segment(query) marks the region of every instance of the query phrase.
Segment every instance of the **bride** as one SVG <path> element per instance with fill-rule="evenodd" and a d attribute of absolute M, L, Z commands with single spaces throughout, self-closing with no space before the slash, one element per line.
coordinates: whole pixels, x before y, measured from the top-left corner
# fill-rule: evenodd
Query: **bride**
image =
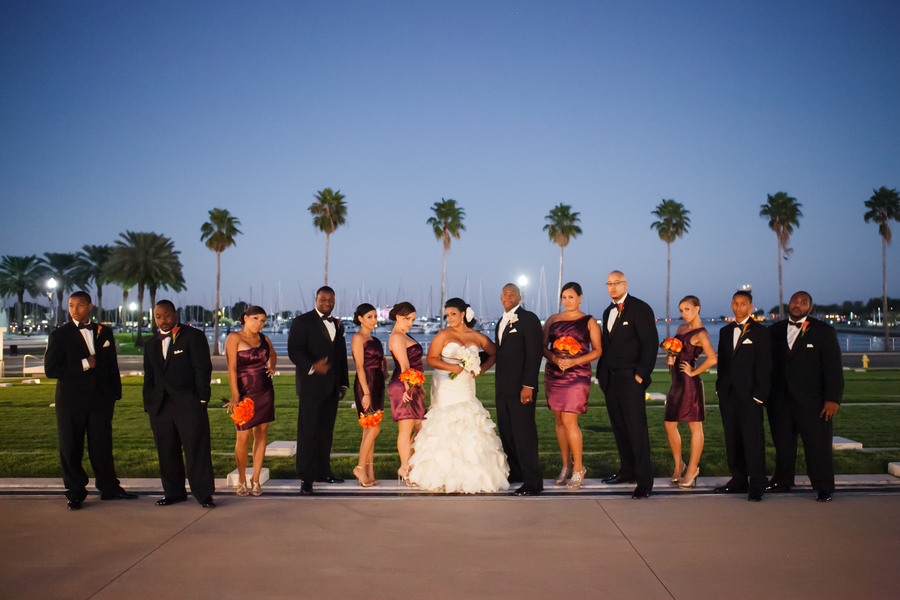
<path fill-rule="evenodd" d="M 469 328 L 474 322 L 473 310 L 462 299 L 452 298 L 445 304 L 448 327 L 440 331 L 431 342 L 426 362 L 434 368 L 430 408 L 413 445 L 415 452 L 410 460 L 411 473 L 410 480 L 426 490 L 473 493 L 507 490 L 509 469 L 501 443 L 489 414 L 476 397 L 475 377 L 495 363 L 495 346 L 487 337 Z M 481 365 L 478 352 L 482 348 L 489 357 Z"/>

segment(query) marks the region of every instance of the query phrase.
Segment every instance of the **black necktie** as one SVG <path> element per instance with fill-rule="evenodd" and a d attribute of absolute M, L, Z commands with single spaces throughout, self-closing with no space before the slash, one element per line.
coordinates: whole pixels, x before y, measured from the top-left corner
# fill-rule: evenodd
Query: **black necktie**
<path fill-rule="evenodd" d="M 79 330 L 88 329 L 92 331 L 95 329 L 95 325 L 91 323 L 84 323 L 78 322 L 77 326 Z"/>

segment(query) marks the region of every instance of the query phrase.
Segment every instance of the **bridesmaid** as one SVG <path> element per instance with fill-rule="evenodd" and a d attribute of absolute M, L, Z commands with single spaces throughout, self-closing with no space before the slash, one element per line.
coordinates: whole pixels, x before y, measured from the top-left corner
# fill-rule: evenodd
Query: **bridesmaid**
<path fill-rule="evenodd" d="M 361 416 L 376 413 L 383 410 L 385 381 L 387 374 L 387 365 L 382 342 L 370 334 L 377 325 L 377 315 L 375 307 L 367 303 L 362 303 L 355 311 L 353 321 L 361 329 L 351 338 L 351 349 L 356 369 L 356 378 L 354 384 L 354 393 L 357 413 Z M 373 462 L 375 441 L 380 432 L 380 425 L 364 426 L 358 464 L 352 471 L 362 487 L 368 487 L 379 484 L 374 477 L 374 466 Z"/>
<path fill-rule="evenodd" d="M 270 340 L 261 333 L 267 319 L 265 310 L 258 306 L 248 306 L 241 316 L 242 330 L 228 335 L 225 346 L 232 400 L 226 405 L 226 411 L 231 412 L 242 399 L 249 397 L 254 403 L 254 414 L 250 421 L 241 426 L 236 425 L 237 435 L 235 447 L 235 456 L 239 482 L 237 492 L 238 496 L 258 496 L 262 493 L 259 481 L 266 449 L 268 424 L 274 420 L 274 391 L 271 377 L 275 374 L 277 357 Z M 248 452 L 251 434 L 253 438 L 253 473 L 249 491 L 245 474 L 248 461 Z"/>
<path fill-rule="evenodd" d="M 421 429 L 425 411 L 424 400 L 425 392 L 423 386 L 412 386 L 399 380 L 400 374 L 411 368 L 423 372 L 423 347 L 407 333 L 414 323 L 416 315 L 415 308 L 410 302 L 401 302 L 393 307 L 389 314 L 390 320 L 395 322 L 389 341 L 389 348 L 395 362 L 394 372 L 387 387 L 391 405 L 391 410 L 394 421 L 398 423 L 399 431 L 397 445 L 401 463 L 398 476 L 409 485 L 414 485 L 409 482 L 409 460 L 413 452 L 411 447 L 414 437 Z"/>
<path fill-rule="evenodd" d="M 577 421 L 579 414 L 586 414 L 591 383 L 591 362 L 601 357 L 601 331 L 596 319 L 580 310 L 583 295 L 581 285 L 572 281 L 563 286 L 561 296 L 563 311 L 549 317 L 543 328 L 544 354 L 546 362 L 544 383 L 548 406 L 554 413 L 558 443 L 562 454 L 563 468 L 555 483 L 573 490 L 580 488 L 586 474 L 582 459 L 582 434 Z M 573 355 L 566 351 L 552 348 L 558 338 L 567 336 L 572 338 L 582 347 Z"/>
<path fill-rule="evenodd" d="M 699 462 L 705 442 L 702 423 L 705 419 L 705 408 L 704 387 L 700 374 L 717 364 L 717 358 L 710 341 L 707 330 L 702 325 L 699 315 L 701 304 L 696 296 L 688 295 L 679 302 L 681 317 L 686 322 L 678 327 L 675 337 L 683 343 L 683 350 L 676 356 L 669 355 L 668 361 L 672 378 L 672 384 L 667 394 L 664 419 L 667 436 L 675 461 L 675 470 L 671 479 L 671 483 L 685 489 L 695 487 L 699 473 Z M 690 458 L 689 465 L 685 465 L 682 458 L 682 444 L 677 425 L 682 422 L 687 422 L 691 431 Z M 707 357 L 700 367 L 695 369 L 697 360 L 702 351 Z"/>

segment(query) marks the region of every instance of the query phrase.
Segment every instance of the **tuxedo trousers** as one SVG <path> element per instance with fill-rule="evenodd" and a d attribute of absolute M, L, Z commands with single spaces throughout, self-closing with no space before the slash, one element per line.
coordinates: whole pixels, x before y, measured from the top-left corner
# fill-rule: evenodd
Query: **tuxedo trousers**
<path fill-rule="evenodd" d="M 150 414 L 150 422 L 157 449 L 164 495 L 168 498 L 186 498 L 185 477 L 190 482 L 191 495 L 201 503 L 213 494 L 215 488 L 213 468 L 211 458 L 210 428 L 206 405 L 197 401 L 195 406 L 179 406 L 166 395 L 157 414 Z"/>
<path fill-rule="evenodd" d="M 298 412 L 296 468 L 298 478 L 310 482 L 331 476 L 330 457 L 339 398 L 338 394 L 322 395 L 303 395 L 299 398 Z"/>
<path fill-rule="evenodd" d="M 768 407 L 769 420 L 772 437 L 776 450 L 776 468 L 772 481 L 788 486 L 794 485 L 798 437 L 802 438 L 808 477 L 813 488 L 821 492 L 833 493 L 835 486 L 832 454 L 833 434 L 833 421 L 820 417 L 821 407 L 811 407 L 802 405 L 792 398 L 790 393 L 786 391 L 782 404 Z"/>
<path fill-rule="evenodd" d="M 620 467 L 618 473 L 621 479 L 635 479 L 640 487 L 651 490 L 653 485 L 649 435 L 646 413 L 645 393 L 643 386 L 634 379 L 629 370 L 624 370 L 628 375 L 610 374 L 605 395 L 607 408 L 620 460 Z"/>
<path fill-rule="evenodd" d="M 727 461 L 734 485 L 740 487 L 749 486 L 750 492 L 764 492 L 767 482 L 765 471 L 765 453 L 764 406 L 751 398 L 742 398 L 730 391 L 725 397 L 719 397 L 719 408 L 723 424 Z"/>
<path fill-rule="evenodd" d="M 86 499 L 88 478 L 82 464 L 85 438 L 87 434 L 89 460 L 95 476 L 95 485 L 102 494 L 114 494 L 122 490 L 115 471 L 112 449 L 112 421 L 115 403 L 111 401 L 86 406 L 77 402 L 58 401 L 55 408 L 59 442 L 60 455 L 67 500 L 80 500 Z"/>
<path fill-rule="evenodd" d="M 519 394 L 499 394 L 495 395 L 498 429 L 504 452 L 506 453 L 510 469 L 509 482 L 522 481 L 530 490 L 543 491 L 543 479 L 538 450 L 538 436 L 535 419 L 535 400 L 523 405 Z"/>

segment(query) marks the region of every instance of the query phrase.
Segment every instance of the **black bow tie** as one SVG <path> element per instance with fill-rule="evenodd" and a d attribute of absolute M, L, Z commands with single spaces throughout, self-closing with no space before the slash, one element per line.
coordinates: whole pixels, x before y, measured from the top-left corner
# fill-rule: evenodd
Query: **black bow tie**
<path fill-rule="evenodd" d="M 165 339 L 172 336 L 172 331 L 166 332 L 159 331 L 158 334 L 157 334 L 160 340 L 164 340 Z"/>
<path fill-rule="evenodd" d="M 337 319 L 329 315 L 322 315 L 321 317 L 322 321 L 328 321 L 334 324 L 337 322 Z"/>
<path fill-rule="evenodd" d="M 789 326 L 793 326 L 799 328 L 801 328 L 803 324 L 802 322 L 797 322 L 790 320 L 789 321 Z"/>
<path fill-rule="evenodd" d="M 77 326 L 79 330 L 87 329 L 93 331 L 95 330 L 96 326 L 92 323 L 84 323 L 78 322 Z"/>

